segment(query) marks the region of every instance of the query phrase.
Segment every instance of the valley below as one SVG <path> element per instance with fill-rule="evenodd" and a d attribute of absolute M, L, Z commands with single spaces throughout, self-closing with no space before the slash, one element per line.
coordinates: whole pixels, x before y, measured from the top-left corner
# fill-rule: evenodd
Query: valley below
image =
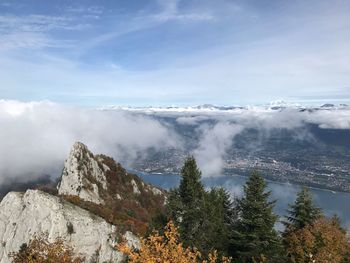
<path fill-rule="evenodd" d="M 180 165 L 188 155 L 194 155 L 202 168 L 204 176 L 233 175 L 248 176 L 254 170 L 259 171 L 265 179 L 278 182 L 295 184 L 341 192 L 350 192 L 350 129 L 347 124 L 347 118 L 343 118 L 339 125 L 346 125 L 341 127 L 334 124 L 330 125 L 331 119 L 345 112 L 346 116 L 350 113 L 349 108 L 340 110 L 336 108 L 326 109 L 321 108 L 309 109 L 268 108 L 263 110 L 239 109 L 221 110 L 178 112 L 169 110 L 165 112 L 158 110 L 151 111 L 148 115 L 168 127 L 180 137 L 181 144 L 174 147 L 156 151 L 151 149 L 145 154 L 141 154 L 129 167 L 136 170 L 151 173 L 169 173 L 178 174 L 180 170 Z M 322 121 L 317 119 L 313 120 L 317 114 L 323 117 Z"/>

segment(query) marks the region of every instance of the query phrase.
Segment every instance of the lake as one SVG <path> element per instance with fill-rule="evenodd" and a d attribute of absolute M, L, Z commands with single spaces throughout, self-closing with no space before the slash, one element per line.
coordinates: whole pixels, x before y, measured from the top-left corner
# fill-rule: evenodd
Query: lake
<path fill-rule="evenodd" d="M 325 215 L 330 216 L 336 214 L 341 218 L 343 225 L 350 231 L 350 193 L 338 192 L 312 188 L 311 190 L 315 203 L 322 208 Z M 275 213 L 281 216 L 281 217 L 285 215 L 289 204 L 294 202 L 297 193 L 300 189 L 300 186 L 290 184 L 280 183 L 268 181 L 268 189 L 272 191 L 272 198 L 278 200 L 275 207 Z M 201 178 L 206 188 L 217 186 L 221 186 L 228 190 L 232 196 L 238 196 L 242 195 L 243 189 L 243 185 L 245 184 L 247 177 L 235 175 L 231 176 L 223 176 L 219 177 Z M 167 190 L 178 186 L 180 181 L 180 176 L 175 174 L 157 174 L 141 173 L 137 172 L 138 175 L 147 182 Z"/>

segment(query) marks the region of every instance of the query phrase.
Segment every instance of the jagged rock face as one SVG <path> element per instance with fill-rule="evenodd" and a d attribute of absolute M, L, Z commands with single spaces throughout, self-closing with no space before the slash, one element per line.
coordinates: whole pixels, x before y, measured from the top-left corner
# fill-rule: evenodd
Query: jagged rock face
<path fill-rule="evenodd" d="M 75 143 L 65 164 L 60 182 L 57 187 L 58 197 L 38 190 L 28 190 L 24 193 L 12 192 L 6 195 L 0 203 L 0 263 L 9 262 L 8 253 L 18 251 L 21 245 L 27 242 L 36 235 L 47 231 L 50 242 L 59 236 L 75 249 L 76 253 L 84 255 L 87 263 L 98 253 L 99 257 L 97 262 L 121 262 L 122 254 L 115 250 L 117 236 L 123 233 L 128 243 L 138 247 L 139 240 L 128 230 L 139 234 L 145 232 L 149 221 L 159 210 L 163 208 L 166 196 L 164 191 L 142 181 L 138 176 L 129 173 L 118 163 L 108 156 L 102 155 L 93 155 L 83 143 Z M 73 232 L 69 229 L 73 226 Z"/>
<path fill-rule="evenodd" d="M 105 175 L 105 171 L 110 168 L 104 165 L 100 165 L 94 156 L 83 143 L 76 142 L 72 148 L 69 156 L 65 163 L 60 184 L 58 186 L 58 193 L 61 195 L 71 195 L 80 197 L 81 199 L 99 204 L 103 204 L 104 202 L 101 198 L 99 191 L 99 186 L 106 190 L 107 188 L 107 181 Z"/>
<path fill-rule="evenodd" d="M 21 244 L 28 242 L 35 234 L 47 232 L 50 241 L 58 237 L 62 238 L 69 244 L 73 246 L 76 252 L 85 256 L 87 263 L 93 257 L 97 250 L 99 250 L 99 255 L 98 262 L 103 262 L 107 261 L 118 262 L 122 261 L 122 254 L 114 249 L 116 240 L 116 227 L 106 222 L 105 220 L 55 196 L 36 190 L 28 190 L 24 193 L 12 192 L 6 195 L 0 204 L 0 263 L 9 262 L 8 253 L 19 250 Z M 128 242 L 137 246 L 137 239 L 130 233 L 124 235 Z M 73 226 L 73 231 L 68 229 L 68 225 Z"/>
<path fill-rule="evenodd" d="M 77 141 L 73 146 L 64 167 L 60 183 L 57 187 L 59 195 L 78 196 L 81 200 L 92 202 L 96 204 L 105 204 L 106 200 L 115 198 L 120 200 L 123 199 L 130 199 L 130 193 L 133 193 L 134 197 L 146 192 L 156 196 L 160 196 L 164 194 L 161 190 L 151 185 L 145 183 L 138 177 L 130 174 L 110 157 L 103 155 L 93 155 L 85 145 Z"/>

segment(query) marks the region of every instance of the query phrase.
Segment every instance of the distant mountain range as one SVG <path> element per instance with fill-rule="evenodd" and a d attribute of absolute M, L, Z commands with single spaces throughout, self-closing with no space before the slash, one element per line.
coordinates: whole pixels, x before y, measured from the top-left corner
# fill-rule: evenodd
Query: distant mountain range
<path fill-rule="evenodd" d="M 194 106 L 173 106 L 157 107 L 151 106 L 143 107 L 121 106 L 110 106 L 101 108 L 104 110 L 126 110 L 130 111 L 151 112 L 188 112 L 225 111 L 230 111 L 246 109 L 249 110 L 277 110 L 289 108 L 291 109 L 308 110 L 336 109 L 349 109 L 350 111 L 350 106 L 346 104 L 335 104 L 327 103 L 317 106 L 308 106 L 297 103 L 290 103 L 282 101 L 276 101 L 265 105 L 258 105 L 236 106 L 219 106 L 211 104 L 205 104 Z"/>

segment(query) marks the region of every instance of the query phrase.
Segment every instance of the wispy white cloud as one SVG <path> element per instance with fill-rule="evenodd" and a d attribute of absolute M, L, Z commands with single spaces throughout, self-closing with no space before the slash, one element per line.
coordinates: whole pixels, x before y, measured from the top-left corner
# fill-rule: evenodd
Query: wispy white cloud
<path fill-rule="evenodd" d="M 157 2 L 160 10 L 149 12 L 138 12 L 130 16 L 129 14 L 119 14 L 114 17 L 115 21 L 110 30 L 95 36 L 80 45 L 77 51 L 81 54 L 85 53 L 98 46 L 108 42 L 115 41 L 119 38 L 129 34 L 141 32 L 152 28 L 156 28 L 166 22 L 172 21 L 185 22 L 190 22 L 211 21 L 215 20 L 215 16 L 207 11 L 205 12 L 199 10 L 181 11 L 179 9 L 179 3 L 182 1 L 174 0 L 165 1 L 159 0 Z M 77 11 L 84 12 L 84 9 L 77 8 Z"/>
<path fill-rule="evenodd" d="M 240 133 L 243 129 L 243 126 L 226 122 L 220 122 L 212 127 L 205 126 L 201 126 L 202 133 L 199 146 L 194 152 L 194 156 L 195 156 L 202 171 L 204 176 L 216 176 L 220 174 L 223 167 L 225 155 L 228 149 L 232 146 L 234 137 Z"/>
<path fill-rule="evenodd" d="M 86 25 L 77 23 L 72 17 L 60 16 L 37 15 L 31 14 L 33 15 L 0 15 L 0 29 L 2 32 L 9 33 L 16 31 L 25 32 L 46 32 L 55 29 L 75 30 L 85 28 Z"/>
<path fill-rule="evenodd" d="M 45 48 L 49 47 L 62 48 L 72 47 L 73 40 L 71 40 L 53 37 L 51 33 L 55 30 L 70 30 L 68 31 L 82 30 L 91 26 L 85 23 L 78 23 L 74 18 L 65 16 L 32 15 L 0 15 L 0 49 L 3 50 L 32 48 L 37 49 Z"/>
<path fill-rule="evenodd" d="M 37 32 L 14 32 L 16 33 L 4 34 L 0 36 L 0 51 L 6 51 L 16 49 L 31 49 L 54 48 L 66 48 L 73 47 L 74 41 L 70 40 L 57 40 L 50 37 L 45 34 Z"/>
<path fill-rule="evenodd" d="M 160 13 L 153 15 L 153 18 L 159 21 L 160 21 L 164 22 L 173 20 L 182 21 L 210 21 L 216 19 L 213 15 L 208 12 L 194 11 L 193 10 L 189 11 L 180 11 L 179 9 L 179 5 L 181 1 L 182 0 L 173 0 L 165 1 L 159 0 L 158 2 L 162 9 Z"/>
<path fill-rule="evenodd" d="M 64 12 L 55 15 L 19 14 L 0 15 L 0 37 L 1 91 L 4 96 L 12 98 L 23 97 L 26 91 L 37 99 L 45 98 L 56 99 L 63 94 L 72 101 L 79 102 L 81 97 L 89 98 L 95 104 L 123 102 L 134 104 L 141 102 L 145 104 L 188 103 L 244 104 L 281 99 L 320 97 L 331 99 L 347 96 L 350 79 L 349 29 L 350 25 L 346 4 L 340 5 L 338 1 L 330 7 L 325 2 L 287 6 L 281 5 L 276 12 L 269 12 L 250 3 L 221 0 L 215 1 L 186 1 L 170 0 L 144 5 L 142 10 L 119 9 L 107 10 L 98 6 L 75 5 L 66 7 Z M 19 68 L 27 68 L 21 78 L 17 78 Z M 98 16 L 99 19 L 91 18 L 81 19 L 86 15 Z M 313 13 L 307 12 L 312 6 L 316 7 Z M 59 62 L 47 61 L 48 56 Z M 28 53 L 35 48 L 35 56 Z"/>
<path fill-rule="evenodd" d="M 66 8 L 65 9 L 66 12 L 77 13 L 82 14 L 92 14 L 99 15 L 103 13 L 104 9 L 102 6 L 95 6 L 97 5 L 91 6 L 85 6 L 79 5 L 81 6 L 70 6 Z"/>

